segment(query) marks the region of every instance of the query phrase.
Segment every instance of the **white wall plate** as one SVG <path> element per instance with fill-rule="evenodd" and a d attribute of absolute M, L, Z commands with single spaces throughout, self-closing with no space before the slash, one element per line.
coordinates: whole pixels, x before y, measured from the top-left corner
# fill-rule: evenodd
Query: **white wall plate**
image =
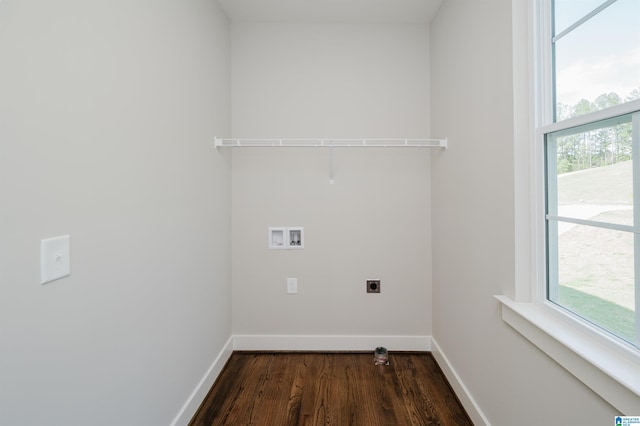
<path fill-rule="evenodd" d="M 64 277 L 70 275 L 70 235 L 51 238 L 41 240 L 41 285 Z"/>

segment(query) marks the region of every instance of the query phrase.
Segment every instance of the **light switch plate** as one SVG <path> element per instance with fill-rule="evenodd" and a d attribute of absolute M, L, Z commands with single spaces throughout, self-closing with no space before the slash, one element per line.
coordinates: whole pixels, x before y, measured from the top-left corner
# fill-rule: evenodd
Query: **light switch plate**
<path fill-rule="evenodd" d="M 287 278 L 287 293 L 290 294 L 297 294 L 298 290 L 298 282 L 297 278 Z"/>
<path fill-rule="evenodd" d="M 64 277 L 70 275 L 70 235 L 63 236 L 45 239 L 41 240 L 41 285 Z"/>

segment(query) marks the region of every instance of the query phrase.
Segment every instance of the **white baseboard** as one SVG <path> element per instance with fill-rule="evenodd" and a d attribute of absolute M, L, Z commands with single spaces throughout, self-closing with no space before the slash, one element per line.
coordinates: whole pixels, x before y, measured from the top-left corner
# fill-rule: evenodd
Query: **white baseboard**
<path fill-rule="evenodd" d="M 195 414 L 207 395 L 209 391 L 231 355 L 233 350 L 233 336 L 231 336 L 196 387 L 187 400 L 180 411 L 171 424 L 171 426 L 187 425 Z"/>
<path fill-rule="evenodd" d="M 375 336 L 323 335 L 234 335 L 234 350 L 276 351 L 280 350 L 287 351 L 373 351 L 377 347 L 384 346 L 390 351 L 429 351 L 431 347 L 431 336 Z"/>
<path fill-rule="evenodd" d="M 433 337 L 431 340 L 431 351 L 438 364 L 442 370 L 461 403 L 474 424 L 478 426 L 491 426 L 488 420 L 484 415 L 480 408 L 469 391 L 466 387 L 448 359 L 439 346 Z"/>

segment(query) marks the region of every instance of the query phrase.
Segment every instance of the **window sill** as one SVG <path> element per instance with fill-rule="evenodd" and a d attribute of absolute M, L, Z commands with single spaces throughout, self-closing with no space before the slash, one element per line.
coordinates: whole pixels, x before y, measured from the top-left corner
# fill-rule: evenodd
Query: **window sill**
<path fill-rule="evenodd" d="M 541 304 L 516 302 L 505 296 L 494 296 L 502 303 L 502 316 L 503 320 L 613 406 L 625 415 L 636 415 L 640 413 L 640 353 L 625 347 L 607 336 L 596 332 L 592 333 L 574 319 L 555 308 Z"/>

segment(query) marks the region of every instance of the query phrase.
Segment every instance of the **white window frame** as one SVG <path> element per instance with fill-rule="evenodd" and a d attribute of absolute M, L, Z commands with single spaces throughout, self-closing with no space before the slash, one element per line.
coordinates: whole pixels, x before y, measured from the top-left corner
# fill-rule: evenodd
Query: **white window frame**
<path fill-rule="evenodd" d="M 624 415 L 640 415 L 640 352 L 586 321 L 546 300 L 544 149 L 543 136 L 547 133 L 630 112 L 640 109 L 640 101 L 631 102 L 612 108 L 552 124 L 552 112 L 544 105 L 551 105 L 551 83 L 550 20 L 550 0 L 512 0 L 513 12 L 514 106 L 514 124 L 516 272 L 514 292 L 495 297 L 502 303 L 502 318 L 506 322 L 618 410 Z M 640 156 L 634 156 L 634 167 L 640 166 Z M 525 36 L 523 28 L 528 30 Z"/>
<path fill-rule="evenodd" d="M 584 125 L 597 129 L 617 124 L 619 117 L 628 117 L 633 129 L 632 139 L 633 181 L 638 183 L 640 174 L 639 162 L 640 156 L 640 100 L 608 108 L 604 110 L 545 126 L 537 130 L 536 144 L 541 144 L 544 148 L 546 136 L 549 134 L 577 128 Z M 636 299 L 639 294 L 637 282 L 640 277 L 638 273 L 640 269 L 640 212 L 636 203 L 634 201 L 634 225 L 623 225 L 611 222 L 600 222 L 560 217 L 548 214 L 549 222 L 555 224 L 557 233 L 557 224 L 571 222 L 588 226 L 633 233 L 634 243 L 635 280 L 634 284 Z M 636 310 L 635 320 L 638 325 L 634 338 L 636 343 L 636 349 L 640 349 L 640 311 Z M 546 283 L 539 291 L 538 299 L 551 299 L 547 293 L 552 283 Z M 547 266 L 551 273 L 546 275 L 553 275 L 556 281 L 558 264 L 551 262 Z M 640 200 L 640 185 L 634 184 L 633 188 L 634 192 L 633 197 L 635 201 Z M 557 184 L 548 183 L 546 189 L 552 193 L 557 190 Z M 554 282 L 555 292 L 560 283 Z M 557 245 L 552 248 L 557 251 Z M 547 260 L 547 253 L 545 253 L 545 260 Z M 554 240 L 557 244 L 557 235 Z M 640 307 L 640 302 L 635 304 Z M 546 250 L 552 250 L 549 246 Z M 550 160 L 545 160 L 548 164 Z M 582 132 L 587 130 L 578 130 Z"/>

